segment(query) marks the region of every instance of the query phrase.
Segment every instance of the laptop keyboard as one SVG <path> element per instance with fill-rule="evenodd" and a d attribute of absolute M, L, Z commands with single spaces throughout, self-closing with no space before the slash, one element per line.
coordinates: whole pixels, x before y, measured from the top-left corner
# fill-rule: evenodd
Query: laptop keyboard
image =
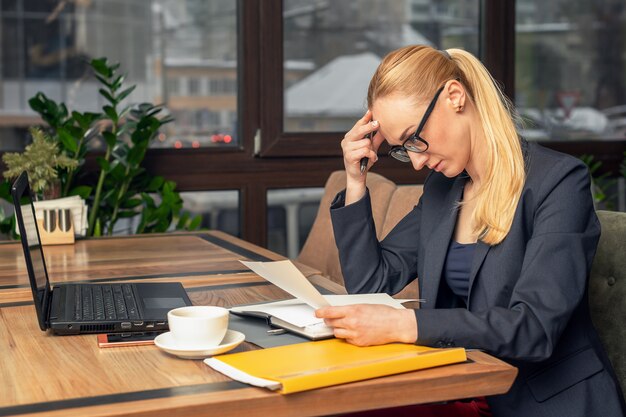
<path fill-rule="evenodd" d="M 75 294 L 74 319 L 78 321 L 100 321 L 130 319 L 140 319 L 131 284 L 121 284 L 119 285 L 75 285 Z"/>

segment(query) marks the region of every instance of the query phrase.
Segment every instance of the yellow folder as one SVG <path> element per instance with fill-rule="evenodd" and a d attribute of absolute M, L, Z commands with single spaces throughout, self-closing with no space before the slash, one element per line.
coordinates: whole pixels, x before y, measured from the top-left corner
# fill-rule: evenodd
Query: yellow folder
<path fill-rule="evenodd" d="M 357 347 L 339 339 L 332 339 L 322 341 L 308 342 L 265 349 L 217 356 L 204 361 L 214 369 L 234 379 L 254 385 L 276 390 L 285 394 L 394 374 L 412 371 L 465 361 L 466 353 L 464 348 L 440 349 L 400 343 L 366 347 Z"/>

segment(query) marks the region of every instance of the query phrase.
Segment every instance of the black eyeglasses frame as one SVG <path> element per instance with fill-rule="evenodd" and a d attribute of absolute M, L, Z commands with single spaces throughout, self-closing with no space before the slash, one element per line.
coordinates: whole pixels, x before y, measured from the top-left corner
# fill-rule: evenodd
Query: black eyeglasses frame
<path fill-rule="evenodd" d="M 420 137 L 420 135 L 430 115 L 434 109 L 439 97 L 445 86 L 445 85 L 438 89 L 426 110 L 414 134 L 410 136 L 400 145 L 395 145 L 389 150 L 388 155 L 393 157 L 393 158 L 402 162 L 410 162 L 410 158 L 408 154 L 408 151 L 416 153 L 422 153 L 427 151 L 429 147 L 429 143 L 424 139 Z"/>

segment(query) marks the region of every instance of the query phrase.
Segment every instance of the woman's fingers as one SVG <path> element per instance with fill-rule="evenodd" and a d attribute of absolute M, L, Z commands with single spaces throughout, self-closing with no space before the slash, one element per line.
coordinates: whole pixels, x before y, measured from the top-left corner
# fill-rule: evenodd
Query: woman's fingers
<path fill-rule="evenodd" d="M 379 129 L 379 125 L 378 121 L 372 120 L 372 113 L 368 110 L 363 117 L 356 122 L 350 131 L 346 133 L 341 143 L 344 159 L 344 164 L 348 178 L 348 182 L 356 186 L 352 188 L 347 186 L 347 201 L 356 201 L 364 192 L 365 177 L 362 173 L 360 167 L 360 161 L 364 158 L 369 158 L 368 169 L 378 160 L 374 146 L 373 136 L 376 136 L 375 132 Z"/>
<path fill-rule="evenodd" d="M 365 124 L 371 121 L 372 115 L 371 110 L 368 109 L 362 118 L 358 120 L 363 124 Z"/>
<path fill-rule="evenodd" d="M 380 147 L 381 139 L 380 140 L 381 135 L 372 135 L 375 139 L 371 139 L 369 134 L 375 131 L 376 128 L 371 123 L 367 126 L 363 126 L 358 129 L 356 134 L 354 131 L 348 132 L 342 141 L 341 145 L 345 156 L 353 162 L 355 158 L 354 152 L 362 152 L 358 155 L 360 158 L 365 157 L 375 160 L 375 153 L 378 148 L 374 148 L 377 142 Z M 367 149 L 367 153 L 363 153 L 363 149 Z M 375 151 L 370 156 L 369 151 Z"/>
<path fill-rule="evenodd" d="M 333 331 L 334 335 L 336 338 L 347 339 L 351 339 L 355 337 L 355 335 L 353 331 L 347 329 L 341 328 L 334 328 Z"/>
<path fill-rule="evenodd" d="M 330 307 L 323 307 L 316 310 L 315 314 L 317 318 L 332 319 L 344 318 L 347 312 L 347 308 L 338 306 L 336 307 L 332 306 Z"/>
<path fill-rule="evenodd" d="M 357 140 L 363 138 L 370 138 L 370 133 L 372 137 L 379 127 L 379 122 L 375 120 L 363 125 L 359 126 L 355 126 L 349 133 L 352 140 Z"/>

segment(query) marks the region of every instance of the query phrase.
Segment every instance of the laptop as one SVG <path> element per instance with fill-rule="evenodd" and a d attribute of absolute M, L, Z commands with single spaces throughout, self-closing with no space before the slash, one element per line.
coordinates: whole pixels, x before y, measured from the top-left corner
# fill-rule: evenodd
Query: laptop
<path fill-rule="evenodd" d="M 36 219 L 27 173 L 23 172 L 14 183 L 11 190 L 32 293 L 40 327 L 43 331 L 50 329 L 55 334 L 63 335 L 93 333 L 160 331 L 168 331 L 167 312 L 172 309 L 193 304 L 180 282 L 162 283 L 123 283 L 119 282 L 99 284 L 65 283 L 51 287 L 47 272 L 43 248 L 40 242 L 39 228 Z"/>

